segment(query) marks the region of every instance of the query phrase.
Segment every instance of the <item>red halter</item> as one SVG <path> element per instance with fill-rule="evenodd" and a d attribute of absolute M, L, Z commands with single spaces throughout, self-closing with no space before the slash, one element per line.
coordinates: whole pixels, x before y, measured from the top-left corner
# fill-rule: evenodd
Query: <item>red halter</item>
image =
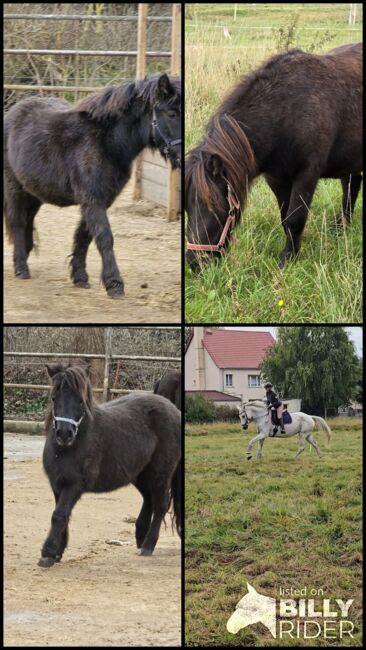
<path fill-rule="evenodd" d="M 237 198 L 229 183 L 227 181 L 227 198 L 229 205 L 229 212 L 219 240 L 218 244 L 198 244 L 187 242 L 187 250 L 206 252 L 218 252 L 222 254 L 228 234 L 234 226 L 236 221 L 236 216 L 240 209 L 240 203 Z"/>

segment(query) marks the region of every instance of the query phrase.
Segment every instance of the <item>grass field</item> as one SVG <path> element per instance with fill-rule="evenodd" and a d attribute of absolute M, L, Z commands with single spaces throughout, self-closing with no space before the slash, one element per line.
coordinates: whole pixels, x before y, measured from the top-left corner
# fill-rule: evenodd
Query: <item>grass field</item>
<path fill-rule="evenodd" d="M 335 216 L 340 209 L 341 195 L 340 182 L 336 180 L 320 180 L 312 203 L 299 260 L 283 270 L 278 269 L 278 258 L 285 241 L 276 200 L 263 179 L 258 179 L 252 187 L 242 221 L 235 234 L 235 240 L 224 259 L 205 266 L 196 275 L 187 268 L 185 278 L 185 322 L 238 322 L 255 323 L 278 322 L 327 323 L 362 322 L 362 199 L 360 195 L 351 226 L 336 233 Z M 284 43 L 310 51 L 323 52 L 344 43 L 360 41 L 362 37 L 360 23 L 350 29 L 346 22 L 348 4 L 310 4 L 238 5 L 237 21 L 233 21 L 233 4 L 187 4 L 186 8 L 185 35 L 185 152 L 198 143 L 209 118 L 216 110 L 228 90 L 237 84 L 241 76 L 284 47 Z M 231 40 L 223 38 L 223 26 L 230 30 Z"/>
<path fill-rule="evenodd" d="M 318 460 L 314 451 L 305 450 L 299 460 L 294 461 L 298 438 L 265 441 L 262 462 L 245 460 L 245 449 L 254 432 L 253 424 L 246 433 L 237 425 L 219 424 L 186 426 L 185 451 L 185 586 L 186 644 L 194 646 L 308 646 L 346 645 L 361 646 L 361 525 L 362 507 L 361 448 L 362 422 L 358 419 L 339 418 L 329 422 L 333 433 L 330 449 L 325 448 L 325 435 L 317 431 L 315 437 L 321 447 L 322 459 Z M 332 640 L 320 638 L 311 641 L 274 639 L 262 624 L 247 626 L 235 636 L 226 631 L 226 623 L 237 603 L 247 590 L 247 581 L 261 593 L 278 598 L 280 588 L 323 588 L 325 598 L 355 599 L 348 618 L 355 623 L 354 639 Z"/>

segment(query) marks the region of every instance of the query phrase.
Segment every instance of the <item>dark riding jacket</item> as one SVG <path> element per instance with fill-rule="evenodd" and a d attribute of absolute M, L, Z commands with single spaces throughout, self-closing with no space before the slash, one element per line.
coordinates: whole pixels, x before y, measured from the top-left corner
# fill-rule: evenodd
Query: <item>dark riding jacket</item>
<path fill-rule="evenodd" d="M 278 408 L 282 403 L 277 397 L 273 390 L 271 390 L 266 393 L 266 397 L 267 405 L 276 408 Z"/>

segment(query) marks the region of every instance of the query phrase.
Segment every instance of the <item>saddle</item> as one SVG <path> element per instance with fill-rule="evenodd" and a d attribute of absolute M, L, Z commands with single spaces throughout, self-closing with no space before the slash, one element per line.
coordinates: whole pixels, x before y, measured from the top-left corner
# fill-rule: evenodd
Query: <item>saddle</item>
<path fill-rule="evenodd" d="M 276 410 L 271 410 L 271 421 L 274 427 L 272 433 L 272 437 L 276 436 L 280 423 L 277 414 L 277 410 L 275 409 Z M 284 409 L 282 415 L 283 421 L 283 425 L 292 423 L 292 418 L 290 414 L 287 410 L 288 409 Z"/>
<path fill-rule="evenodd" d="M 284 425 L 286 424 L 290 424 L 292 423 L 292 419 L 291 414 L 286 410 L 288 409 L 284 409 L 282 415 Z M 280 423 L 277 415 L 277 411 L 275 410 L 271 410 L 272 424 L 276 427 L 280 426 Z"/>

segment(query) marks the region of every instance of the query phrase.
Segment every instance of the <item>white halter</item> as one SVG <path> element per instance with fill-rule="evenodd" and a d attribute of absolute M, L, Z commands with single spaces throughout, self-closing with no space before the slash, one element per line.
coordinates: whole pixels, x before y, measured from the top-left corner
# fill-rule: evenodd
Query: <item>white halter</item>
<path fill-rule="evenodd" d="M 71 424 L 76 427 L 76 431 L 75 436 L 77 432 L 80 424 L 83 419 L 85 414 L 83 413 L 79 421 L 75 421 L 74 419 L 57 416 L 54 415 L 54 412 L 53 414 L 53 418 L 54 422 L 53 425 L 55 429 L 55 422 L 60 421 L 67 422 Z"/>

